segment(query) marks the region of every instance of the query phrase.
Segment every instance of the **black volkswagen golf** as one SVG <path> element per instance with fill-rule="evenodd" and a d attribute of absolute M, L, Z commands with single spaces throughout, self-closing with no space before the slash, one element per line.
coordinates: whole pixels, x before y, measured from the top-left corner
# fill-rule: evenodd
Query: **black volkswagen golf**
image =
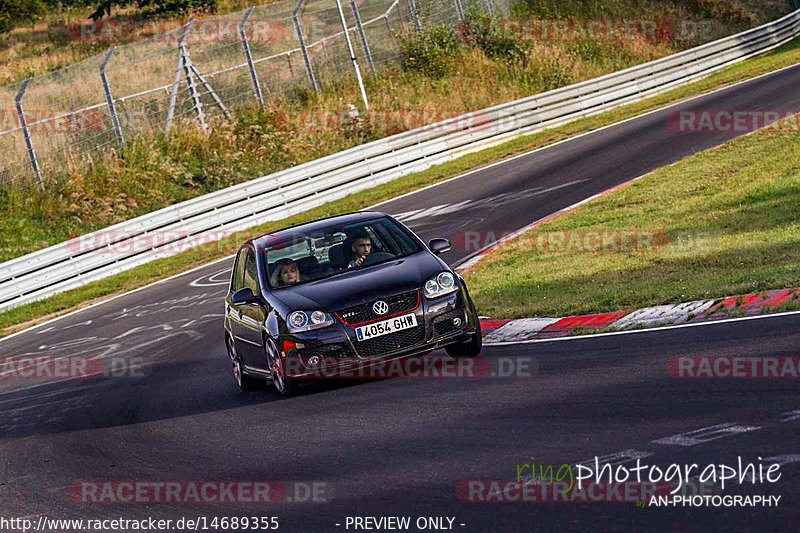
<path fill-rule="evenodd" d="M 225 342 L 235 378 L 242 391 L 252 390 L 260 381 L 271 380 L 279 393 L 287 396 L 296 393 L 299 380 L 333 376 L 345 370 L 395 358 L 420 355 L 442 347 L 453 357 L 474 357 L 480 353 L 482 340 L 478 315 L 462 278 L 437 256 L 451 248 L 447 239 L 433 239 L 426 245 L 410 230 L 392 217 L 380 212 L 359 212 L 324 219 L 274 232 L 246 242 L 238 251 L 225 304 Z"/>

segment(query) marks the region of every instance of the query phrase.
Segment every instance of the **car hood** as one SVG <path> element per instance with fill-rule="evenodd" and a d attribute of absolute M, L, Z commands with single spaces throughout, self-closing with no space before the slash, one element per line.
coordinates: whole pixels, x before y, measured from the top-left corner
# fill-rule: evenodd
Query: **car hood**
<path fill-rule="evenodd" d="M 284 289 L 273 292 L 274 296 L 282 302 L 291 310 L 311 310 L 320 309 L 331 312 L 386 296 L 422 287 L 426 281 L 444 269 L 440 260 L 428 252 L 424 251 L 406 257 L 381 264 Z"/>

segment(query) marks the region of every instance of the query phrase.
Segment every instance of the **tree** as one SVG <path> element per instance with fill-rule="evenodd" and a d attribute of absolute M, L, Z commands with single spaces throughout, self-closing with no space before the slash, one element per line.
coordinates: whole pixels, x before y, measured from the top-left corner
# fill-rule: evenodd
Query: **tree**
<path fill-rule="evenodd" d="M 46 6 L 42 0 L 0 0 L 0 33 L 6 33 L 10 31 L 21 24 L 31 24 L 36 22 L 46 11 Z"/>

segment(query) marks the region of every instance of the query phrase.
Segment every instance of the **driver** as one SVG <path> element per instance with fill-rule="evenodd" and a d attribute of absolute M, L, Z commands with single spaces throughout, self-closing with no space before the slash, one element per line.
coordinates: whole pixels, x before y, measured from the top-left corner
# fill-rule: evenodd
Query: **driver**
<path fill-rule="evenodd" d="M 365 230 L 361 229 L 355 231 L 351 238 L 351 251 L 353 255 L 353 259 L 348 263 L 348 268 L 360 267 L 366 258 L 370 255 L 372 248 L 371 238 Z"/>
<path fill-rule="evenodd" d="M 295 261 L 289 258 L 284 258 L 276 262 L 274 270 L 270 280 L 271 285 L 274 287 L 279 287 L 297 284 L 300 280 L 299 270 Z"/>

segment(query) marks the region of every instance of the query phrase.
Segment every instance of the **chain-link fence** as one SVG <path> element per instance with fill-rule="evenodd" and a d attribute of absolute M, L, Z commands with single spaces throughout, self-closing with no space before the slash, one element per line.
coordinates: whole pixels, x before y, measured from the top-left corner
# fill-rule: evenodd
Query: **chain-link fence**
<path fill-rule="evenodd" d="M 401 62 L 400 37 L 436 24 L 456 25 L 470 9 L 508 15 L 508 0 L 287 0 L 219 17 L 189 21 L 182 27 L 151 28 L 152 37 L 111 48 L 105 53 L 54 72 L 0 88 L 0 186 L 32 183 L 67 174 L 143 132 L 168 132 L 179 120 L 197 120 L 205 127 L 210 116 L 220 114 L 228 115 L 235 107 L 259 105 L 278 95 L 289 95 L 298 89 L 317 90 L 327 83 L 356 81 L 355 70 L 345 36 L 345 25 L 362 77 L 370 76 Z M 136 28 L 139 22 L 110 20 L 73 25 L 69 32 L 74 39 L 118 42 Z"/>

